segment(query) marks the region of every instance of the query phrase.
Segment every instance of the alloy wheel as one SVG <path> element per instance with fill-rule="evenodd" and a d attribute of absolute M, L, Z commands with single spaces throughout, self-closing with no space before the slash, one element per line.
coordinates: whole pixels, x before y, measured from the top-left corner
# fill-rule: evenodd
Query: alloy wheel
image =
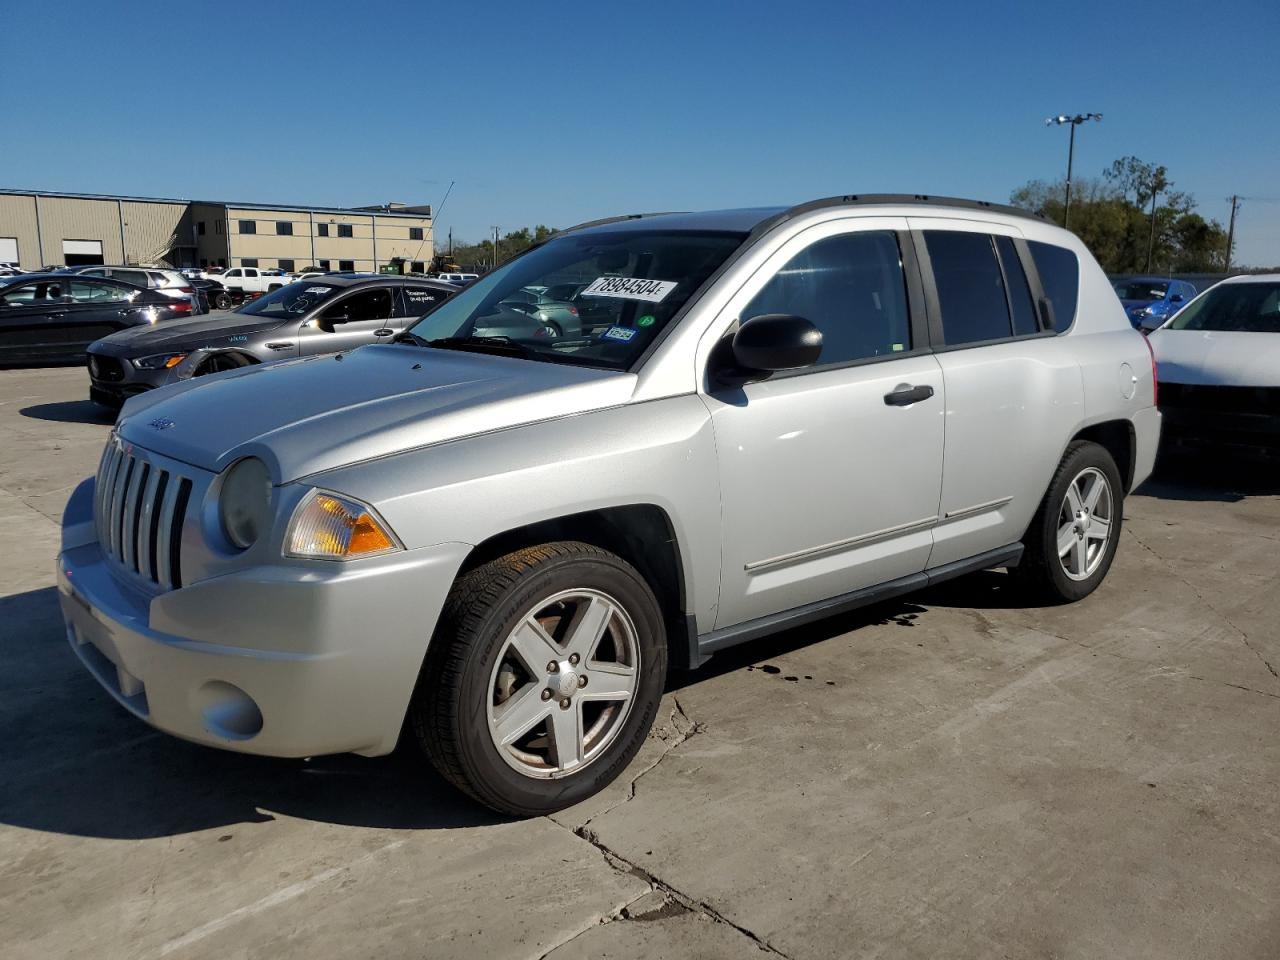
<path fill-rule="evenodd" d="M 518 772 L 534 778 L 558 778 L 577 772 L 604 753 L 624 726 L 635 696 L 640 673 L 640 648 L 634 623 L 620 603 L 609 595 L 595 589 L 577 588 L 559 592 L 535 603 L 507 636 L 490 678 L 487 710 L 489 735 L 503 760 Z"/>
<path fill-rule="evenodd" d="M 1059 561 L 1066 576 L 1077 581 L 1088 579 L 1099 567 L 1106 555 L 1112 534 L 1114 501 L 1111 486 L 1104 473 L 1096 467 L 1088 467 L 1080 472 L 1068 486 L 1059 511 L 1057 538 L 1057 549 Z"/>

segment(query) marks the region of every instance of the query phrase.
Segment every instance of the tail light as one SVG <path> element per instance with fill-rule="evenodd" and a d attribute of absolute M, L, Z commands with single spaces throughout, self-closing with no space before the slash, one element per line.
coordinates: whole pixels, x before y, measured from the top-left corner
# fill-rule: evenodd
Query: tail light
<path fill-rule="evenodd" d="M 179 293 L 186 295 L 191 295 L 193 292 L 193 288 L 189 286 L 185 286 L 181 287 L 175 288 Z"/>
<path fill-rule="evenodd" d="M 176 313 L 190 313 L 193 309 L 191 301 L 175 300 L 168 304 L 170 310 Z"/>
<path fill-rule="evenodd" d="M 1151 365 L 1153 392 L 1152 399 L 1153 405 L 1158 405 L 1158 367 L 1153 348 L 1149 336 L 1142 339 L 1149 352 Z"/>
<path fill-rule="evenodd" d="M 578 316 L 579 312 L 577 308 L 572 306 L 568 308 L 569 313 L 574 316 Z"/>

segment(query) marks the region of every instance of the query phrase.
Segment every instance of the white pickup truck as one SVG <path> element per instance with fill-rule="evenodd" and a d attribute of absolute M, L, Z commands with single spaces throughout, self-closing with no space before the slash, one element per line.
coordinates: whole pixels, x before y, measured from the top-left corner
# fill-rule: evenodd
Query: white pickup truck
<path fill-rule="evenodd" d="M 295 279 L 292 275 L 250 267 L 233 267 L 220 274 L 217 279 L 228 289 L 241 291 L 247 293 L 265 293 L 291 283 Z"/>

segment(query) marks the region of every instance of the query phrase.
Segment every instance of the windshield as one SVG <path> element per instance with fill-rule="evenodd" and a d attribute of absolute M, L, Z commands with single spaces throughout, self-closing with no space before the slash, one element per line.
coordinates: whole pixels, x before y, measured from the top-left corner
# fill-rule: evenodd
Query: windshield
<path fill-rule="evenodd" d="M 1115 290 L 1119 298 L 1123 300 L 1156 300 L 1164 297 L 1169 287 L 1168 283 L 1149 281 L 1126 281 L 1115 284 Z"/>
<path fill-rule="evenodd" d="M 520 343 L 522 356 L 534 359 L 627 369 L 694 293 L 745 239 L 745 234 L 724 232 L 619 230 L 567 236 L 554 239 L 476 281 L 425 316 L 409 330 L 416 340 L 439 346 L 448 338 L 467 338 L 470 345 L 485 340 Z"/>
<path fill-rule="evenodd" d="M 240 307 L 236 312 L 249 315 L 265 317 L 287 318 L 303 314 L 331 297 L 342 288 L 312 281 L 301 281 L 284 286 Z"/>
<path fill-rule="evenodd" d="M 1276 333 L 1280 330 L 1280 282 L 1243 282 L 1223 284 L 1211 289 L 1177 314 L 1169 324 L 1167 329 L 1186 330 Z"/>

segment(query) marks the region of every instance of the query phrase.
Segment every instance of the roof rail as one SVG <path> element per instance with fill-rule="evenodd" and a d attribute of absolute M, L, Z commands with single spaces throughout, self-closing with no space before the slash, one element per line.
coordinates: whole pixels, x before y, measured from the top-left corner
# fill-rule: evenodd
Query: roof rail
<path fill-rule="evenodd" d="M 754 228 L 753 233 L 759 233 L 787 220 L 817 210 L 846 206 L 865 205 L 908 205 L 912 204 L 942 206 L 991 212 L 1048 222 L 1043 215 L 1021 208 L 978 200 L 933 196 L 921 194 L 852 194 L 818 199 L 794 206 L 760 223 Z"/>
<path fill-rule="evenodd" d="M 579 223 L 556 231 L 556 234 L 562 234 L 593 227 L 614 223 L 651 217 L 667 215 L 671 213 L 681 213 L 689 211 L 661 211 L 657 212 L 637 213 L 610 217 Z"/>

